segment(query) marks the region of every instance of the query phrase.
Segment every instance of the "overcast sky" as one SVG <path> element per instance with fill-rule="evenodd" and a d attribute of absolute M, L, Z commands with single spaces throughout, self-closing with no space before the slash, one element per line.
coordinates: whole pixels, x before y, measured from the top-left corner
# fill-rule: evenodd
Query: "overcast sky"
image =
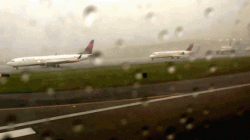
<path fill-rule="evenodd" d="M 77 48 L 88 43 L 92 38 L 96 40 L 96 46 L 107 48 L 115 46 L 117 40 L 122 40 L 128 45 L 141 45 L 151 43 L 158 43 L 163 41 L 167 41 L 189 39 L 204 39 L 208 38 L 223 39 L 232 38 L 241 39 L 239 38 L 248 39 L 248 33 L 247 26 L 250 20 L 249 11 L 249 1 L 239 0 L 148 0 L 140 0 L 136 1 L 132 0 L 6 0 L 0 0 L 0 37 L 1 41 L 9 41 L 13 38 L 12 44 L 12 48 L 26 47 L 27 48 L 36 46 L 40 47 L 47 46 L 62 50 L 68 50 L 68 46 L 73 46 Z M 162 32 L 163 36 L 158 35 Z"/>

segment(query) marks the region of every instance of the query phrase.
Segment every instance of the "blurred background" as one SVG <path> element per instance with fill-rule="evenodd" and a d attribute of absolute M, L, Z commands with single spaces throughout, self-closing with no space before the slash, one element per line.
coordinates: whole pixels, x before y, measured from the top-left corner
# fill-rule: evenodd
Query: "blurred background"
<path fill-rule="evenodd" d="M 202 43 L 203 47 L 201 50 L 200 56 L 204 55 L 207 50 L 216 50 L 222 45 L 228 45 L 230 39 L 233 39 L 232 43 L 241 42 L 243 51 L 249 44 L 248 40 L 250 35 L 250 17 L 248 16 L 250 11 L 250 1 L 246 0 L 220 0 L 216 1 L 202 0 L 168 0 L 164 1 L 158 0 L 142 0 L 138 1 L 128 0 L 10 0 L 6 1 L 0 1 L 0 44 L 1 49 L 0 54 L 2 64 L 11 59 L 23 56 L 52 55 L 56 54 L 67 54 L 76 53 L 83 49 L 91 39 L 95 39 L 95 44 L 94 51 L 99 51 L 103 54 L 103 58 L 112 59 L 116 59 L 135 58 L 147 58 L 153 51 L 168 50 L 185 49 L 192 39 L 193 42 Z M 184 40 L 188 40 L 187 43 L 179 43 Z"/>

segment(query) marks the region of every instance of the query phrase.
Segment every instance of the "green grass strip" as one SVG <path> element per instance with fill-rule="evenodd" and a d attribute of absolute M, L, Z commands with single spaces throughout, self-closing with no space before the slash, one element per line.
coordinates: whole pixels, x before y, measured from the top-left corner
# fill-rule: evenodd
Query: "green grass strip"
<path fill-rule="evenodd" d="M 250 61 L 249 57 L 243 57 L 239 58 L 219 58 L 208 61 L 204 59 L 196 60 L 192 62 L 188 61 L 177 62 L 141 64 L 137 64 L 129 65 L 129 69 L 124 69 L 123 66 L 110 66 L 94 68 L 78 69 L 67 70 L 53 71 L 37 72 L 19 73 L 11 74 L 9 78 L 0 78 L 0 93 L 19 93 L 46 92 L 50 88 L 56 91 L 69 90 L 76 90 L 90 88 L 100 88 L 133 85 L 137 83 L 142 84 L 147 84 L 165 82 L 181 80 L 194 79 L 214 76 L 221 75 L 237 73 L 250 71 Z M 147 77 L 143 78 L 142 73 L 146 73 Z"/>

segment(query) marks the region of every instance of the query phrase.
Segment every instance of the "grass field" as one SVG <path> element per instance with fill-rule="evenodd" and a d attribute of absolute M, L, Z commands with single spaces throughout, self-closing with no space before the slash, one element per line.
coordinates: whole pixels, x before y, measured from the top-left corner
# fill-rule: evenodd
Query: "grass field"
<path fill-rule="evenodd" d="M 250 61 L 249 57 L 244 57 L 242 58 L 223 58 L 213 59 L 209 61 L 204 60 L 206 59 L 196 60 L 192 62 L 188 61 L 162 63 L 144 64 L 103 67 L 96 68 L 78 69 L 56 71 L 36 72 L 31 72 L 11 74 L 9 78 L 0 78 L 0 93 L 20 93 L 24 92 L 28 93 L 37 92 L 46 92 L 51 89 L 55 91 L 64 90 L 74 90 L 94 88 L 98 88 L 111 87 L 131 85 L 138 84 L 146 84 L 164 82 L 181 80 L 192 79 L 228 74 L 250 71 Z"/>

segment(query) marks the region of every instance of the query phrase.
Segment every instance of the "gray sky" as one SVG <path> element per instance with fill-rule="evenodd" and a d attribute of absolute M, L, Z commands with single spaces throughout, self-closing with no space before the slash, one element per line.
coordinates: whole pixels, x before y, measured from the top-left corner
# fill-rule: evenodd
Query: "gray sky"
<path fill-rule="evenodd" d="M 52 53 L 56 52 L 61 53 L 74 53 L 87 44 L 92 38 L 96 40 L 95 46 L 97 50 L 102 50 L 114 48 L 117 40 L 121 39 L 125 42 L 126 46 L 131 46 L 149 44 L 153 44 L 177 40 L 194 39 L 225 39 L 229 38 L 244 39 L 248 39 L 248 33 L 247 26 L 250 22 L 250 18 L 248 15 L 250 11 L 249 1 L 239 0 L 146 0 L 140 0 L 135 2 L 134 0 L 7 0 L 0 0 L 0 42 L 8 45 L 1 46 L 2 49 L 10 51 L 20 50 L 19 53 L 23 51 L 28 54 L 32 52 L 34 55 Z M 168 33 L 163 35 L 162 39 L 159 39 L 159 33 L 164 29 Z M 91 14 L 84 14 L 84 10 L 88 9 Z"/>

